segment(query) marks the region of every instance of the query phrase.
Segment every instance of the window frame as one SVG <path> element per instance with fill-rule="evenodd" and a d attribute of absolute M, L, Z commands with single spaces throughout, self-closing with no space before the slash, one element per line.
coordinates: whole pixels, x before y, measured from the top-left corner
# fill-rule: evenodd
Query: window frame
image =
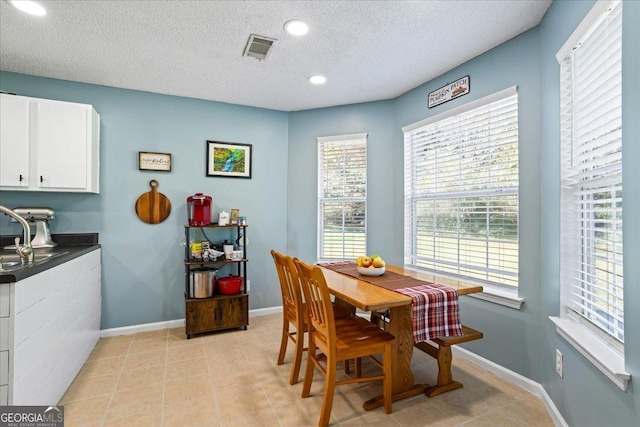
<path fill-rule="evenodd" d="M 563 180 L 561 184 L 561 202 L 559 214 L 561 218 L 561 232 L 559 236 L 561 250 L 560 287 L 560 317 L 551 316 L 550 320 L 555 324 L 557 333 L 574 347 L 622 390 L 626 390 L 631 377 L 625 369 L 624 354 L 624 344 L 608 332 L 576 312 L 570 306 L 572 301 L 568 291 L 572 286 L 568 279 L 566 263 L 573 259 L 579 258 L 584 261 L 590 255 L 581 251 L 578 256 L 567 253 L 568 249 L 562 235 L 570 228 L 565 214 L 569 197 L 581 190 L 577 188 L 571 192 L 566 188 L 567 166 L 563 166 L 571 154 L 574 139 L 573 134 L 575 130 L 573 120 L 566 120 L 561 117 L 574 113 L 573 100 L 570 107 L 563 102 L 574 96 L 572 80 L 570 94 L 563 90 L 563 79 L 567 78 L 566 69 L 573 66 L 570 61 L 573 54 L 587 38 L 591 36 L 613 8 L 622 3 L 618 0 L 597 2 L 555 56 L 559 64 L 559 75 L 561 83 L 559 96 L 561 105 L 560 127 L 563 133 L 560 141 L 562 156 L 560 174 Z M 621 288 L 624 292 L 624 283 Z M 622 317 L 624 323 L 624 311 Z"/>
<path fill-rule="evenodd" d="M 331 257 L 327 257 L 324 251 L 324 236 L 325 224 L 323 221 L 323 204 L 328 201 L 337 202 L 351 202 L 364 203 L 364 246 L 362 254 L 366 254 L 367 246 L 367 209 L 368 205 L 367 200 L 367 185 L 368 161 L 367 157 L 368 137 L 368 133 L 358 133 L 356 134 L 351 134 L 331 136 L 317 137 L 318 149 L 318 180 L 317 203 L 317 257 L 318 261 L 332 261 L 353 259 L 345 256 L 344 248 L 341 258 Z M 362 140 L 364 147 L 364 165 L 365 185 L 365 195 L 362 197 L 322 197 L 321 194 L 323 190 L 323 144 L 332 143 L 337 143 L 347 141 L 356 141 Z"/>
<path fill-rule="evenodd" d="M 444 272 L 417 266 L 411 262 L 412 253 L 405 253 L 405 268 L 427 271 L 438 276 L 450 278 L 468 283 L 479 284 L 484 287 L 484 293 L 472 296 L 518 309 L 522 306 L 524 299 L 518 297 L 518 286 L 511 286 L 489 281 Z M 466 104 L 446 111 L 442 113 L 401 128 L 406 138 L 408 133 L 481 107 L 501 101 L 513 96 L 517 96 L 517 87 L 514 86 L 503 90 L 473 101 Z M 405 207 L 405 229 L 404 234 L 405 252 L 411 252 L 408 241 L 413 240 L 408 234 L 413 232 L 415 227 L 411 224 L 407 224 L 409 217 L 407 204 L 409 199 L 415 200 L 408 195 L 406 176 L 408 165 L 405 159 L 405 193 L 404 197 Z M 515 276 L 517 281 L 519 273 L 520 240 L 519 220 L 520 216 L 518 212 L 517 238 L 518 270 Z M 519 197 L 520 187 L 518 178 L 517 189 L 509 192 L 518 199 L 518 210 L 519 212 Z M 519 147 L 518 152 L 518 177 L 519 175 Z M 487 195 L 495 190 L 486 190 Z M 515 113 L 517 118 L 519 113 Z M 405 157 L 409 154 L 405 152 Z"/>

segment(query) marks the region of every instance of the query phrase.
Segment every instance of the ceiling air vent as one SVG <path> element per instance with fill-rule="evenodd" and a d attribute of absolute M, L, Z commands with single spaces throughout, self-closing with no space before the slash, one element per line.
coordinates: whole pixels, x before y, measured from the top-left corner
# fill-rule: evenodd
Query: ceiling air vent
<path fill-rule="evenodd" d="M 270 51 L 271 48 L 276 39 L 272 39 L 267 37 L 251 34 L 245 48 L 243 56 L 252 57 L 261 60 L 265 59 Z"/>

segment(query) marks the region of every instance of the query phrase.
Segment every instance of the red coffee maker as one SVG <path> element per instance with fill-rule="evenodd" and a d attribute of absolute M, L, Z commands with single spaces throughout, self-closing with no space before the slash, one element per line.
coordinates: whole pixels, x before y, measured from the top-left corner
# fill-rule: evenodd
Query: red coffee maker
<path fill-rule="evenodd" d="M 196 193 L 196 194 L 187 198 L 187 205 L 189 226 L 206 226 L 211 224 L 211 207 L 213 202 L 213 198 L 202 193 Z"/>

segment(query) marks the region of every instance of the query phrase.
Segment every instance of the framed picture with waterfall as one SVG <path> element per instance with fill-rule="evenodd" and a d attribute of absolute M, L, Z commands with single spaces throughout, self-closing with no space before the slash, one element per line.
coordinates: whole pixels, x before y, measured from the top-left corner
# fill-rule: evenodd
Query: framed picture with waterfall
<path fill-rule="evenodd" d="M 207 145 L 206 176 L 215 177 L 244 178 L 251 179 L 252 151 L 252 145 L 248 144 L 224 142 L 212 141 L 207 141 Z"/>

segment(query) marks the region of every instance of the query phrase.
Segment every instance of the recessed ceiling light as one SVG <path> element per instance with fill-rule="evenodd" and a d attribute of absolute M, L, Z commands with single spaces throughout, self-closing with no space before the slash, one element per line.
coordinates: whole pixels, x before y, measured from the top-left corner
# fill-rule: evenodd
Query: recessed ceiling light
<path fill-rule="evenodd" d="M 39 4 L 33 1 L 27 0 L 9 0 L 9 3 L 13 5 L 16 8 L 26 13 L 37 16 L 43 16 L 47 14 L 46 10 Z"/>
<path fill-rule="evenodd" d="M 326 81 L 326 77 L 321 75 L 313 75 L 308 78 L 308 80 L 313 84 L 324 84 Z"/>
<path fill-rule="evenodd" d="M 284 28 L 289 34 L 297 36 L 303 35 L 307 33 L 309 29 L 308 25 L 304 21 L 298 20 L 292 20 L 285 23 Z"/>

